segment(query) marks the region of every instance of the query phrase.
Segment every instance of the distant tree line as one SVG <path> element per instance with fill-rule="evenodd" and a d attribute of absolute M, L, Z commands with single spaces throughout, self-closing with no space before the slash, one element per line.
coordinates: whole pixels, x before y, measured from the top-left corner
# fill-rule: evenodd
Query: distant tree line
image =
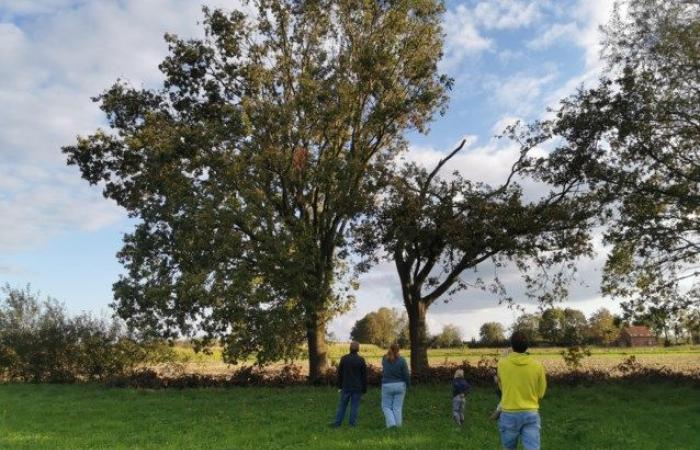
<path fill-rule="evenodd" d="M 647 311 L 635 313 L 626 311 L 619 315 L 615 315 L 605 308 L 600 308 L 588 317 L 581 311 L 573 308 L 561 308 L 551 307 L 540 313 L 524 313 L 518 317 L 509 329 L 499 322 L 487 322 L 481 325 L 478 339 L 473 339 L 467 344 L 478 347 L 495 347 L 507 345 L 508 335 L 514 331 L 520 331 L 526 334 L 533 346 L 569 346 L 586 345 L 607 346 L 616 345 L 623 327 L 631 325 L 647 325 L 662 343 L 700 343 L 700 315 L 695 311 L 682 311 L 675 315 L 667 314 L 651 314 Z M 350 334 L 351 339 L 366 344 L 372 344 L 384 348 L 395 342 L 404 347 L 409 344 L 408 326 L 406 313 L 398 310 L 384 307 L 367 314 L 355 323 Z M 438 334 L 428 334 L 429 348 L 451 348 L 465 345 L 461 330 L 455 324 L 446 324 Z"/>
<path fill-rule="evenodd" d="M 661 341 L 669 344 L 689 343 L 700 343 L 700 314 L 696 311 L 679 311 L 676 315 L 665 311 L 663 313 L 644 311 L 639 312 L 625 311 L 620 315 L 615 315 L 605 308 L 601 308 L 593 313 L 587 318 L 582 311 L 570 308 L 562 308 L 551 307 L 540 313 L 525 313 L 519 316 L 511 327 L 511 331 L 520 331 L 526 334 L 533 345 L 569 346 L 584 345 L 610 346 L 616 343 L 623 327 L 631 325 L 647 325 Z M 506 344 L 506 328 L 498 322 L 486 322 L 480 328 L 479 340 L 472 342 L 484 346 L 496 346 Z"/>
<path fill-rule="evenodd" d="M 407 347 L 410 343 L 407 314 L 396 309 L 384 307 L 367 314 L 355 323 L 350 334 L 351 339 L 366 344 L 372 344 L 386 349 L 391 343 L 396 342 L 402 347 Z M 446 324 L 440 333 L 433 335 L 428 334 L 428 345 L 433 348 L 450 348 L 462 346 L 463 342 L 462 332 L 456 325 Z"/>

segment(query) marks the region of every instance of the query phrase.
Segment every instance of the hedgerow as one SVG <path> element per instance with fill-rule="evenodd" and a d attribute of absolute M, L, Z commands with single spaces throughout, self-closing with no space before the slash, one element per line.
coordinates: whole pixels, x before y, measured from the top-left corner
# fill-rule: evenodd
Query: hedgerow
<path fill-rule="evenodd" d="M 181 374 L 173 376 L 150 369 L 145 369 L 129 375 L 113 377 L 106 381 L 107 385 L 113 387 L 129 387 L 151 389 L 175 388 L 226 387 L 277 387 L 281 388 L 308 384 L 308 379 L 300 365 L 288 364 L 277 368 L 264 368 L 256 366 L 243 366 L 226 375 Z M 596 369 L 584 369 L 555 371 L 547 374 L 548 384 L 571 385 L 590 385 L 621 381 L 631 382 L 636 381 L 654 382 L 667 381 L 687 383 L 700 387 L 700 369 L 688 372 L 678 372 L 665 367 L 650 367 L 639 364 L 634 357 L 630 357 L 613 371 L 607 371 Z M 468 361 L 432 366 L 425 377 L 412 379 L 415 384 L 448 383 L 452 380 L 455 370 L 462 369 L 468 381 L 478 387 L 490 387 L 494 385 L 497 360 L 493 358 L 482 358 L 478 363 L 472 364 Z M 381 369 L 374 365 L 368 365 L 368 385 L 377 387 L 381 385 Z M 336 386 L 336 367 L 329 367 L 322 376 L 318 384 L 328 386 Z"/>

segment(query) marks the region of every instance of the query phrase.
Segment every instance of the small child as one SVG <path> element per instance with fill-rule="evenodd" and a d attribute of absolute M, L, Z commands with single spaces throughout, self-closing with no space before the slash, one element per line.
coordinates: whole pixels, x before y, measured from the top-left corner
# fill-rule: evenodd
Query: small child
<path fill-rule="evenodd" d="M 461 426 L 464 424 L 464 411 L 466 394 L 471 390 L 471 385 L 464 379 L 464 371 L 461 369 L 457 369 L 454 375 L 452 387 L 453 387 L 452 397 L 452 408 L 453 418 L 456 423 Z"/>
<path fill-rule="evenodd" d="M 497 396 L 499 401 L 494 412 L 491 415 L 491 419 L 494 420 L 498 420 L 500 416 L 501 412 L 501 406 L 500 402 L 502 393 L 501 392 L 500 388 L 499 379 L 497 375 L 494 375 L 494 380 L 496 384 L 496 390 Z"/>

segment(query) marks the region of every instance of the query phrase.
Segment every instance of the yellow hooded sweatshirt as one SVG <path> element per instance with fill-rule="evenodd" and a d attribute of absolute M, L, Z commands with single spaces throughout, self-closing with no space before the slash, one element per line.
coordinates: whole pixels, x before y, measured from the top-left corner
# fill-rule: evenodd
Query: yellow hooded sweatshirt
<path fill-rule="evenodd" d="M 539 407 L 539 400 L 544 396 L 546 389 L 546 380 L 543 366 L 526 353 L 511 352 L 507 357 L 499 361 L 497 371 L 502 392 L 501 407 L 506 412 L 536 411 Z"/>

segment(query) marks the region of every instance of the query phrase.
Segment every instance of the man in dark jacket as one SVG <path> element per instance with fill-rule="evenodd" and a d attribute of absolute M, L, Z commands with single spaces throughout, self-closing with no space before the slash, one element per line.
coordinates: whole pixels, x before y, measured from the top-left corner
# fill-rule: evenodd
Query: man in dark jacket
<path fill-rule="evenodd" d="M 359 349 L 359 343 L 353 340 L 350 345 L 350 353 L 342 357 L 337 370 L 337 385 L 340 391 L 340 401 L 338 407 L 335 421 L 333 425 L 338 428 L 341 425 L 344 418 L 348 402 L 351 404 L 349 420 L 349 426 L 355 426 L 357 421 L 359 406 L 361 397 L 367 390 L 367 373 L 365 359 L 358 355 Z"/>

